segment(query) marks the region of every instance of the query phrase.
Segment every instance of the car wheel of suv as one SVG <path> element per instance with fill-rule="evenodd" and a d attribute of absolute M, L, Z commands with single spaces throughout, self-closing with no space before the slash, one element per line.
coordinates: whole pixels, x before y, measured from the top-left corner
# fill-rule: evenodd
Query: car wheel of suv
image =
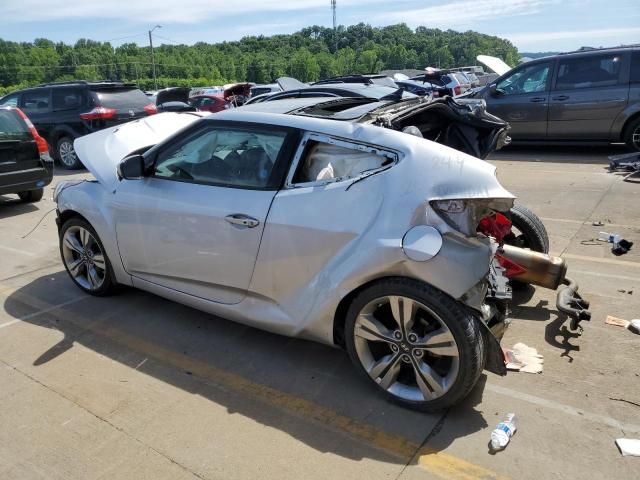
<path fill-rule="evenodd" d="M 388 278 L 375 283 L 358 294 L 349 306 L 345 327 L 345 335 L 347 351 L 356 368 L 370 380 L 389 399 L 404 406 L 423 411 L 437 411 L 455 404 L 467 396 L 478 380 L 486 359 L 485 347 L 479 320 L 464 306 L 433 287 L 412 279 L 402 278 Z"/>
<path fill-rule="evenodd" d="M 63 137 L 58 140 L 57 145 L 57 151 L 60 162 L 63 167 L 69 169 L 78 169 L 82 167 L 82 164 L 78 158 L 75 152 L 73 144 L 73 140 L 69 137 Z"/>
<path fill-rule="evenodd" d="M 80 218 L 74 217 L 64 223 L 60 230 L 59 237 L 61 255 L 65 268 L 76 285 L 84 291 L 94 296 L 104 296 L 114 292 L 116 284 L 113 280 L 112 269 L 102 244 L 97 234 L 90 224 Z"/>
<path fill-rule="evenodd" d="M 40 201 L 43 197 L 44 189 L 40 188 L 40 189 L 31 190 L 27 191 L 19 192 L 18 195 L 21 201 L 27 203 Z"/>
<path fill-rule="evenodd" d="M 625 130 L 624 140 L 628 147 L 636 151 L 640 151 L 640 118 L 637 118 L 628 125 Z"/>

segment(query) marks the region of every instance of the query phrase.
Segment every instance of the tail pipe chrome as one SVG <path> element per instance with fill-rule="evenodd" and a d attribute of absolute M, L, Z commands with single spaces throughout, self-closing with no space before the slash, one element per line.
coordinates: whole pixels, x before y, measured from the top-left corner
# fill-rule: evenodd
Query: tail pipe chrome
<path fill-rule="evenodd" d="M 556 304 L 558 310 L 571 318 L 571 330 L 581 330 L 579 323 L 584 320 L 589 321 L 592 314 L 588 311 L 589 305 L 577 292 L 579 287 L 576 282 L 566 278 L 567 266 L 564 259 L 532 251 L 507 245 L 503 245 L 498 251 L 496 255 L 506 271 L 506 275 L 509 279 L 554 290 L 559 289 Z"/>

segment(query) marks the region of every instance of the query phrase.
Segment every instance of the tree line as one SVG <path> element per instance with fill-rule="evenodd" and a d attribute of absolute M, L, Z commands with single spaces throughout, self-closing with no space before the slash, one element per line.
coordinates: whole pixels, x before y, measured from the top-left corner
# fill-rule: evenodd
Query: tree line
<path fill-rule="evenodd" d="M 449 67 L 476 64 L 476 55 L 484 54 L 497 56 L 514 66 L 519 58 L 517 48 L 507 40 L 471 31 L 461 32 L 420 27 L 412 30 L 405 24 L 377 27 L 361 23 L 356 25 L 334 29 L 314 25 L 292 34 L 269 36 L 247 36 L 238 41 L 215 43 L 199 42 L 193 45 L 163 44 L 154 48 L 157 75 L 159 86 L 196 86 L 217 85 L 237 81 L 268 83 L 281 76 L 291 76 L 305 82 L 351 73 L 374 73 L 384 69 L 422 69 L 426 66 Z M 136 82 L 143 89 L 153 89 L 153 81 L 150 48 L 127 42 L 115 48 L 109 43 L 80 38 L 74 45 L 39 38 L 31 42 L 16 42 L 0 40 L 0 94 L 45 82 L 75 80 L 119 80 Z"/>

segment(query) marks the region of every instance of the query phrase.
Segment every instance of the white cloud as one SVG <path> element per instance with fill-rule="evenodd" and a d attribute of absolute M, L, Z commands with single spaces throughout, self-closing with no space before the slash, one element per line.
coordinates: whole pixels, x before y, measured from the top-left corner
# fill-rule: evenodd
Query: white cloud
<path fill-rule="evenodd" d="M 557 0 L 458 0 L 451 2 L 440 2 L 436 5 L 418 9 L 392 12 L 381 15 L 377 18 L 389 23 L 398 22 L 405 22 L 412 26 L 425 25 L 443 28 L 469 27 L 473 26 L 475 30 L 482 31 L 482 21 L 517 16 L 530 15 L 541 12 L 544 7 L 557 2 Z"/>
<path fill-rule="evenodd" d="M 61 19 L 80 18 L 97 18 L 114 19 L 150 23 L 164 22 L 183 23 L 194 23 L 207 19 L 213 19 L 237 14 L 250 13 L 299 11 L 314 8 L 325 7 L 328 11 L 330 3 L 326 0 L 241 0 L 237 2 L 230 2 L 226 0 L 132 0 L 108 2 L 104 0 L 0 0 L 0 17 L 5 22 L 46 21 Z M 358 0 L 341 0 L 341 4 L 359 4 Z M 211 28 L 217 28 L 214 23 Z"/>

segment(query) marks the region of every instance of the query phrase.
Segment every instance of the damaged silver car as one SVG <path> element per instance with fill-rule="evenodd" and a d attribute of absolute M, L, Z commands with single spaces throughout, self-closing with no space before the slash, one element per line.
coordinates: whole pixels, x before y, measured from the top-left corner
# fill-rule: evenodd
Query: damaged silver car
<path fill-rule="evenodd" d="M 59 183 L 56 192 L 61 257 L 70 276 L 81 289 L 93 295 L 109 295 L 118 284 L 132 286 L 235 321 L 284 335 L 299 337 L 345 348 L 358 370 L 389 398 L 410 407 L 432 412 L 457 403 L 471 391 L 483 369 L 505 374 L 502 352 L 494 334 L 505 326 L 509 259 L 520 256 L 521 265 L 531 260 L 530 250 L 512 247 L 511 255 L 494 237 L 478 231 L 480 223 L 512 208 L 514 196 L 499 184 L 492 165 L 454 149 L 420 137 L 429 136 L 431 121 L 423 109 L 409 110 L 382 103 L 382 111 L 374 114 L 371 102 L 350 105 L 296 99 L 240 108 L 209 116 L 199 113 L 164 113 L 80 138 L 75 143 L 76 152 L 97 180 Z M 534 273 L 557 287 L 564 279 L 563 264 L 535 256 L 545 268 Z M 487 131 L 475 147 L 490 150 L 503 139 L 503 131 Z M 359 121 L 327 120 L 330 115 L 353 117 L 361 107 Z M 451 131 L 452 143 L 465 138 Z"/>

